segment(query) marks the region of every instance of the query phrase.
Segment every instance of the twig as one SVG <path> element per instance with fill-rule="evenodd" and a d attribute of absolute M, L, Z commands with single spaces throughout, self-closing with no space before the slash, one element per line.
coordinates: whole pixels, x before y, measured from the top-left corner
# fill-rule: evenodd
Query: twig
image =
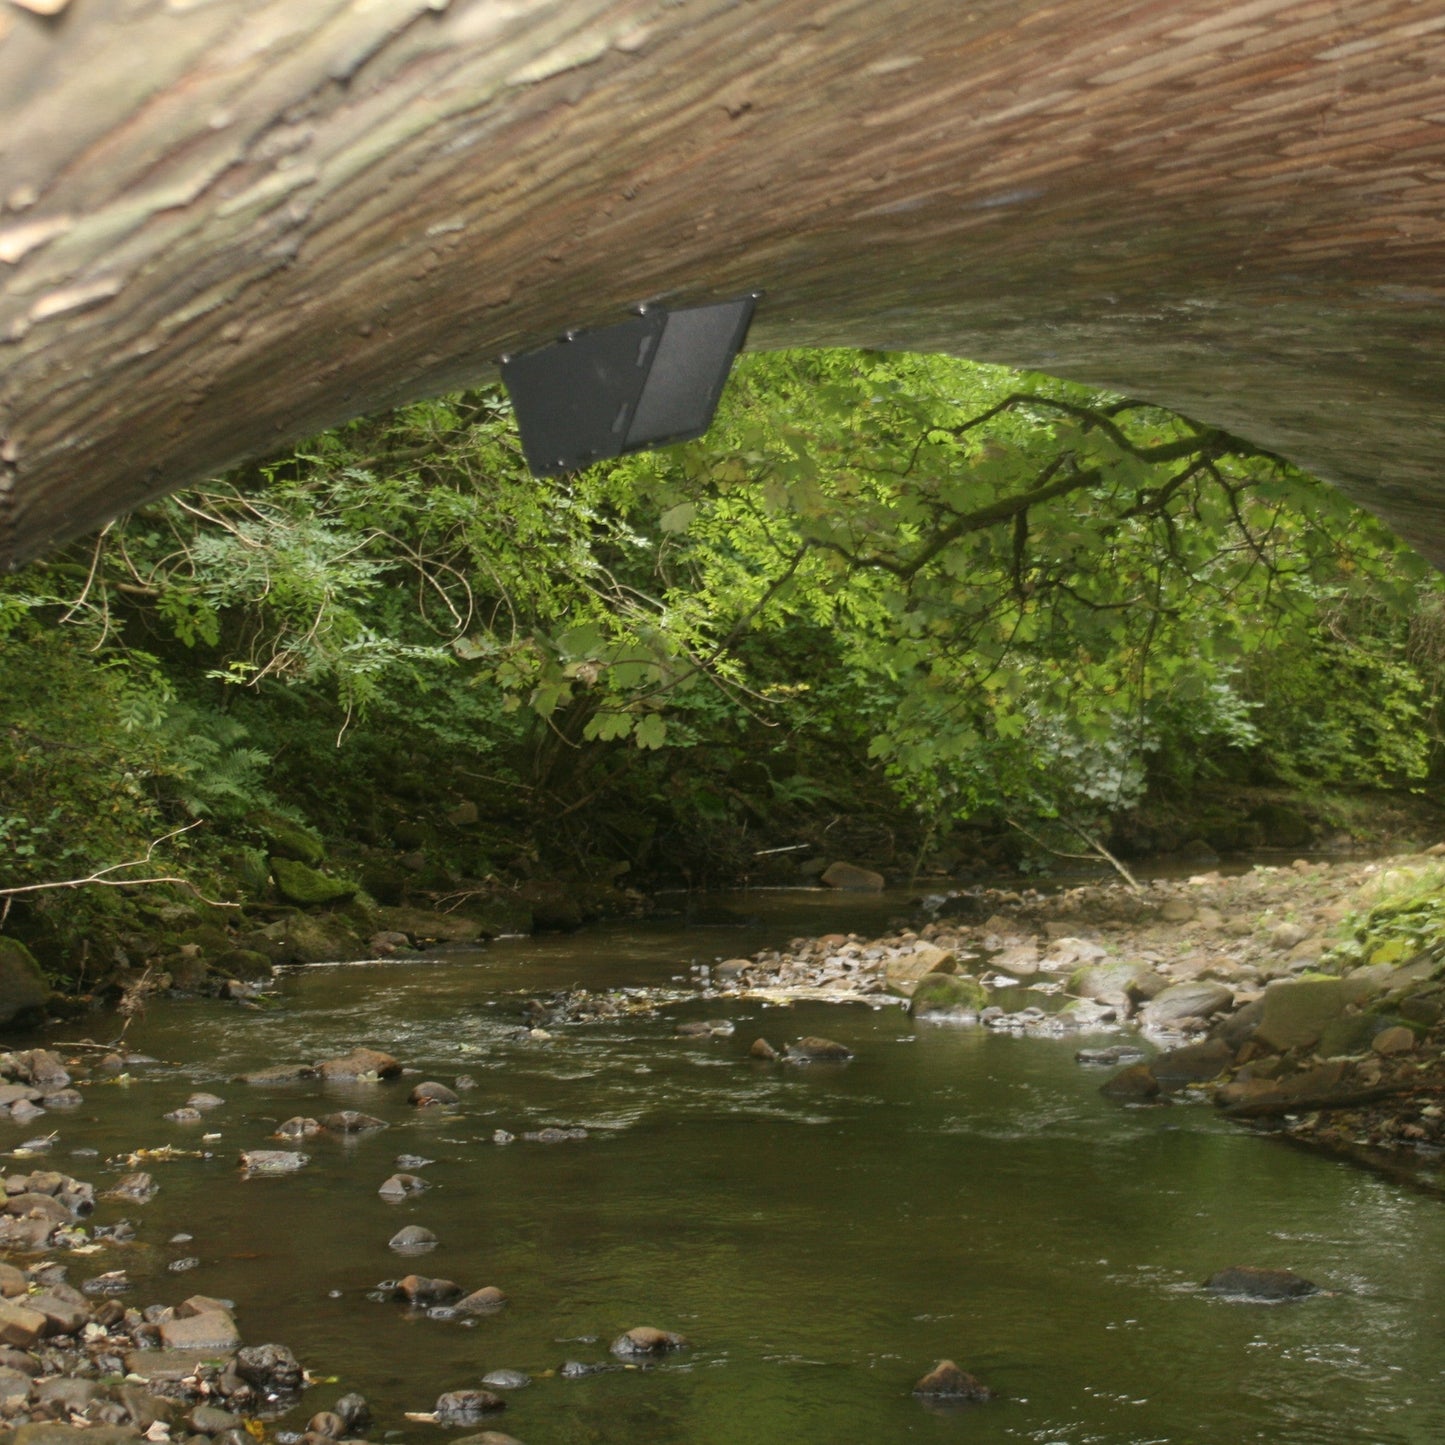
<path fill-rule="evenodd" d="M 92 885 L 118 887 L 133 887 L 167 883 L 180 885 L 189 889 L 204 902 L 215 907 L 237 908 L 241 905 L 207 898 L 194 883 L 187 879 L 173 876 L 116 879 L 105 876 L 125 869 L 141 867 L 149 863 L 156 848 L 170 839 L 200 826 L 205 820 L 198 819 L 155 840 L 150 844 L 144 857 L 109 866 L 85 877 L 0 888 L 0 896 L 9 899 L 19 895 L 48 890 L 71 889 Z"/>
<path fill-rule="evenodd" d="M 1064 825 L 1084 839 L 1094 851 L 1083 855 L 1065 852 L 1055 848 L 1029 829 L 1011 818 L 1005 818 L 1007 823 L 1053 856 L 1074 861 L 1098 862 L 1101 858 L 1112 866 L 1134 892 L 1142 892 L 1142 888 L 1127 867 L 1096 839 L 1079 826 L 1066 819 L 1059 819 Z"/>

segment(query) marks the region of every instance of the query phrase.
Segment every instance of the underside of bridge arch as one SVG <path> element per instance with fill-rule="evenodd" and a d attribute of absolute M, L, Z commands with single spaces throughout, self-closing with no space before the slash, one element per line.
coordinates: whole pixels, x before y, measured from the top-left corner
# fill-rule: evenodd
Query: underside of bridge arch
<path fill-rule="evenodd" d="M 546 342 L 562 328 L 609 323 L 641 300 L 697 301 L 763 290 L 751 346 L 844 344 L 952 352 L 1113 386 L 1238 432 L 1337 483 L 1437 560 L 1445 559 L 1445 346 L 1445 3 L 1435 0 L 427 0 L 0 0 L 0 565 L 15 565 L 147 498 L 356 415 L 488 378 L 500 353 Z"/>

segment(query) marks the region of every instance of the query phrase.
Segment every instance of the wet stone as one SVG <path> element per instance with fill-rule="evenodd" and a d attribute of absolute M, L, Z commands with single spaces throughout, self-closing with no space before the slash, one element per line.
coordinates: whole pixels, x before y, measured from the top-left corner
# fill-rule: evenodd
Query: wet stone
<path fill-rule="evenodd" d="M 190 1124 L 202 1122 L 203 1114 L 197 1109 L 190 1107 L 182 1107 L 167 1113 L 163 1117 L 166 1121 L 181 1124 Z"/>
<path fill-rule="evenodd" d="M 531 1377 L 518 1370 L 504 1368 L 491 1371 L 482 1377 L 482 1384 L 493 1390 L 512 1390 L 524 1388 L 531 1384 Z"/>
<path fill-rule="evenodd" d="M 300 1064 L 284 1064 L 270 1067 L 239 1076 L 236 1081 L 244 1084 L 262 1086 L 293 1083 L 302 1080 L 316 1077 L 317 1069 L 310 1065 Z"/>
<path fill-rule="evenodd" d="M 1100 1091 L 1105 1097 L 1122 1101 L 1140 1101 L 1155 1099 L 1160 1091 L 1160 1083 L 1147 1064 L 1140 1063 L 1127 1068 L 1101 1085 Z"/>
<path fill-rule="evenodd" d="M 327 1080 L 347 1080 L 367 1077 L 388 1078 L 400 1074 L 402 1066 L 394 1057 L 381 1051 L 364 1048 L 357 1048 L 347 1055 L 322 1062 L 316 1066 L 316 1072 Z"/>
<path fill-rule="evenodd" d="M 307 1424 L 308 1434 L 321 1436 L 330 1439 L 341 1439 L 347 1432 L 346 1422 L 335 1411 L 322 1411 L 314 1415 Z"/>
<path fill-rule="evenodd" d="M 776 1061 L 779 1056 L 778 1050 L 763 1037 L 758 1037 L 749 1048 L 749 1056 L 753 1058 L 768 1061 Z"/>
<path fill-rule="evenodd" d="M 320 1133 L 323 1127 L 316 1119 L 306 1116 L 295 1116 L 281 1123 L 275 1132 L 275 1137 L 290 1140 L 298 1140 L 308 1138 Z"/>
<path fill-rule="evenodd" d="M 1234 1050 L 1222 1040 L 1214 1039 L 1172 1050 L 1155 1058 L 1150 1065 L 1150 1071 L 1165 1089 L 1177 1088 L 1192 1082 L 1204 1082 L 1215 1078 L 1233 1063 Z"/>
<path fill-rule="evenodd" d="M 372 1413 L 367 1401 L 360 1393 L 352 1392 L 340 1398 L 332 1409 L 342 1419 L 348 1433 L 362 1433 L 372 1424 Z"/>
<path fill-rule="evenodd" d="M 453 1105 L 459 1102 L 458 1094 L 443 1084 L 432 1080 L 415 1085 L 408 1096 L 408 1102 L 417 1107 L 424 1107 L 442 1105 Z"/>
<path fill-rule="evenodd" d="M 169 1262 L 167 1269 L 171 1272 L 181 1273 L 199 1267 L 200 1261 L 198 1257 L 192 1256 L 185 1256 Z"/>
<path fill-rule="evenodd" d="M 106 1272 L 85 1281 L 81 1287 L 83 1294 L 94 1297 L 110 1297 L 130 1291 L 135 1286 L 123 1269 Z"/>
<path fill-rule="evenodd" d="M 197 1350 L 218 1353 L 229 1353 L 241 1344 L 240 1334 L 228 1313 L 218 1310 L 213 1310 L 183 1318 L 174 1318 L 160 1324 L 161 1347 L 172 1350 Z"/>
<path fill-rule="evenodd" d="M 242 1380 L 268 1392 L 289 1392 L 300 1388 L 303 1376 L 302 1369 L 289 1349 L 280 1344 L 265 1344 L 242 1348 L 235 1356 L 235 1370 Z"/>
<path fill-rule="evenodd" d="M 273 1176 L 293 1173 L 305 1167 L 311 1160 L 306 1154 L 293 1151 L 271 1150 L 242 1151 L 239 1157 L 240 1166 L 246 1174 L 256 1176 Z"/>
<path fill-rule="evenodd" d="M 1094 1049 L 1082 1049 L 1076 1052 L 1075 1061 L 1082 1065 L 1092 1067 L 1116 1067 L 1120 1065 L 1142 1062 L 1145 1057 L 1144 1051 L 1132 1045 L 1121 1044 L 1104 1048 Z"/>
<path fill-rule="evenodd" d="M 970 1373 L 962 1369 L 951 1360 L 942 1360 L 916 1382 L 912 1391 L 913 1395 L 927 1398 L 982 1402 L 995 1398 L 995 1392 Z"/>
<path fill-rule="evenodd" d="M 604 1363 L 590 1363 L 573 1360 L 567 1360 L 558 1369 L 559 1376 L 568 1379 L 577 1379 L 608 1371 L 617 1367 Z"/>
<path fill-rule="evenodd" d="M 33 1345 L 45 1331 L 47 1323 L 44 1315 L 17 1302 L 8 1300 L 0 1300 L 0 1344 L 24 1350 Z"/>
<path fill-rule="evenodd" d="M 628 1358 L 657 1356 L 671 1351 L 690 1348 L 690 1342 L 682 1335 L 648 1326 L 639 1326 L 629 1330 L 615 1338 L 610 1347 L 611 1353 L 619 1357 Z"/>
<path fill-rule="evenodd" d="M 506 1402 L 491 1391 L 478 1389 L 465 1389 L 443 1393 L 437 1400 L 433 1410 L 438 1422 L 444 1424 L 463 1424 L 474 1423 L 487 1415 L 505 1409 Z"/>
<path fill-rule="evenodd" d="M 394 1161 L 394 1167 L 399 1171 L 415 1170 L 428 1166 L 436 1161 L 413 1154 L 404 1153 L 398 1155 Z"/>
<path fill-rule="evenodd" d="M 357 1110 L 343 1110 L 323 1117 L 320 1121 L 322 1127 L 328 1131 L 342 1133 L 356 1133 L 384 1129 L 388 1127 L 385 1121 Z"/>
<path fill-rule="evenodd" d="M 437 1236 L 431 1231 L 419 1225 L 407 1225 L 400 1230 L 388 1241 L 388 1247 L 397 1253 L 412 1254 L 425 1252 L 435 1248 L 438 1242 Z"/>
<path fill-rule="evenodd" d="M 123 1176 L 107 1193 L 107 1197 L 124 1199 L 136 1202 L 145 1202 L 152 1198 L 158 1190 L 158 1186 L 150 1174 L 143 1171 L 138 1171 Z"/>
<path fill-rule="evenodd" d="M 430 1187 L 428 1181 L 414 1174 L 394 1174 L 379 1187 L 378 1193 L 381 1197 L 391 1200 L 398 1200 L 421 1193 Z"/>
<path fill-rule="evenodd" d="M 563 1128 L 549 1126 L 538 1131 L 525 1132 L 521 1137 L 526 1141 L 548 1143 L 556 1143 L 588 1139 L 588 1130 L 579 1127 Z M 502 1142 L 497 1140 L 494 1133 L 494 1142 Z"/>
<path fill-rule="evenodd" d="M 1385 1029 L 1375 1035 L 1370 1045 L 1376 1054 L 1388 1056 L 1411 1052 L 1416 1048 L 1417 1040 L 1415 1032 L 1405 1025 L 1396 1025 Z"/>
<path fill-rule="evenodd" d="M 815 1036 L 805 1036 L 788 1045 L 783 1054 L 784 1060 L 792 1063 L 831 1062 L 842 1062 L 853 1058 L 853 1052 L 841 1043 Z"/>
<path fill-rule="evenodd" d="M 225 1100 L 211 1093 L 203 1092 L 198 1092 L 191 1095 L 186 1101 L 187 1107 L 203 1111 L 214 1109 L 223 1105 Z"/>
<path fill-rule="evenodd" d="M 487 1286 L 471 1292 L 456 1302 L 455 1309 L 458 1314 L 469 1315 L 482 1315 L 495 1313 L 506 1305 L 507 1297 L 503 1291 L 495 1286 Z"/>
<path fill-rule="evenodd" d="M 449 1304 L 462 1298 L 464 1292 L 461 1286 L 450 1280 L 433 1278 L 410 1274 L 395 1282 L 392 1288 L 393 1297 L 405 1300 L 409 1303 L 421 1305 L 430 1304 Z"/>
<path fill-rule="evenodd" d="M 195 1407 L 188 1418 L 193 1429 L 199 1433 L 210 1435 L 219 1434 L 239 1426 L 242 1422 L 241 1417 L 227 1410 L 206 1404 L 202 1404 Z"/>
<path fill-rule="evenodd" d="M 59 1335 L 70 1335 L 79 1332 L 89 1320 L 89 1311 L 81 1296 L 81 1302 L 67 1298 L 59 1292 L 65 1286 L 57 1286 L 56 1291 L 48 1291 L 28 1296 L 26 1300 L 26 1307 L 44 1316 L 46 1321 L 44 1333 L 48 1336 Z M 78 1293 L 70 1289 L 69 1295 Z"/>

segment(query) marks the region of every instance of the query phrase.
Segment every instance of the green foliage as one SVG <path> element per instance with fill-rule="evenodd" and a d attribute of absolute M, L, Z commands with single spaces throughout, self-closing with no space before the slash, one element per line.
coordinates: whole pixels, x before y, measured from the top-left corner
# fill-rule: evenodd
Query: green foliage
<path fill-rule="evenodd" d="M 1445 955 L 1445 865 L 1429 865 L 1387 869 L 1365 895 L 1365 905 L 1346 918 L 1341 926 L 1342 942 L 1330 951 L 1329 962 L 1340 971 L 1362 963 L 1402 963 L 1428 949 L 1438 960 Z"/>
<path fill-rule="evenodd" d="M 92 540 L 0 584 L 0 833 L 17 879 L 75 873 L 136 854 L 150 838 L 197 817 L 240 847 L 255 809 L 285 807 L 331 836 L 402 848 L 463 796 L 485 813 L 465 869 L 548 851 L 583 866 L 622 859 L 669 868 L 702 853 L 731 869 L 754 857 L 757 830 L 800 830 L 851 814 L 893 812 L 918 833 L 974 817 L 1053 819 L 1091 828 L 1155 790 L 1237 775 L 1293 783 L 1420 784 L 1436 765 L 1445 667 L 1445 593 L 1421 563 L 1333 492 L 1235 438 L 1145 404 L 1054 380 L 940 358 L 837 351 L 744 357 L 708 438 L 539 483 L 525 473 L 506 401 L 495 389 L 419 404 L 320 436 L 296 452 L 146 507 Z M 210 855 L 188 834 L 193 867 Z"/>

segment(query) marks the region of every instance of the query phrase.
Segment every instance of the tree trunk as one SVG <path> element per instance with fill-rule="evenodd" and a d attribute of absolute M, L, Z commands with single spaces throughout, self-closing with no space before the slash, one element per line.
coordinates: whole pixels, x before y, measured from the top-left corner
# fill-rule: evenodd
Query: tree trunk
<path fill-rule="evenodd" d="M 148 498 L 346 419 L 490 377 L 498 354 L 547 342 L 562 328 L 611 322 L 643 299 L 703 300 L 763 289 L 751 344 L 940 349 L 1113 386 L 1231 429 L 1335 481 L 1439 560 L 1445 557 L 1445 427 L 1445 4 L 1438 0 L 1175 0 L 415 0 L 0 0 L 0 565 L 11 565 Z"/>

